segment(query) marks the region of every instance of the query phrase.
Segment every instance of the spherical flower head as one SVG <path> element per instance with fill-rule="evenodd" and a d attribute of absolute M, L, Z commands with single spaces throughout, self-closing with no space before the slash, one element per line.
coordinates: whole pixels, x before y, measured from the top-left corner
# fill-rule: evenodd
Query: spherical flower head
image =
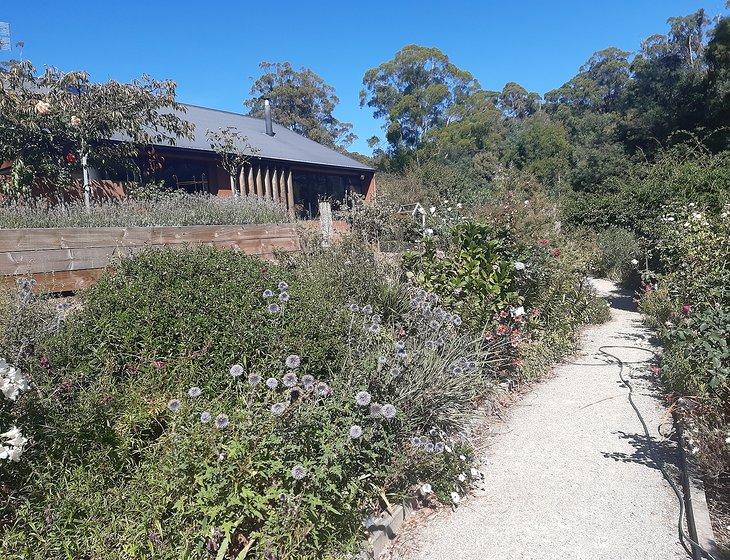
<path fill-rule="evenodd" d="M 462 320 L 460 316 L 458 315 L 454 315 L 452 318 L 452 323 L 456 326 L 458 327 L 459 326 L 462 324 Z"/>
<path fill-rule="evenodd" d="M 518 271 L 523 271 L 527 268 L 526 267 L 525 263 L 518 261 L 517 260 L 514 264 L 515 269 Z"/>
<path fill-rule="evenodd" d="M 255 386 L 261 383 L 262 379 L 261 375 L 255 373 L 251 373 L 248 377 L 248 382 L 251 386 Z"/>
<path fill-rule="evenodd" d="M 195 398 L 199 397 L 202 393 L 202 389 L 196 386 L 192 386 L 188 391 L 188 396 L 191 398 Z"/>
<path fill-rule="evenodd" d="M 179 399 L 172 399 L 168 402 L 167 406 L 170 411 L 174 413 L 176 413 L 180 410 L 181 406 L 181 403 Z"/>
<path fill-rule="evenodd" d="M 38 114 L 43 115 L 47 114 L 50 112 L 51 108 L 50 104 L 48 102 L 42 101 L 38 101 L 35 105 L 35 109 Z"/>
<path fill-rule="evenodd" d="M 419 447 L 423 443 L 420 437 L 416 436 L 414 436 L 410 438 L 410 444 L 415 447 Z"/>
<path fill-rule="evenodd" d="M 274 295 L 272 290 L 268 289 L 266 289 L 263 293 L 263 297 L 266 298 L 270 298 Z"/>
<path fill-rule="evenodd" d="M 277 388 L 279 383 L 277 379 L 272 377 L 270 377 L 265 382 L 267 387 L 272 390 Z"/>
<path fill-rule="evenodd" d="M 424 344 L 424 348 L 427 350 L 433 350 L 437 347 L 436 346 L 435 342 L 431 340 L 427 340 Z"/>
<path fill-rule="evenodd" d="M 380 365 L 381 366 L 386 364 L 387 363 L 387 359 L 386 356 L 382 356 L 382 355 L 378 357 L 378 365 Z"/>
<path fill-rule="evenodd" d="M 391 368 L 389 373 L 390 373 L 391 378 L 396 378 L 400 376 L 402 372 L 401 368 L 396 366 L 392 368 Z"/>
<path fill-rule="evenodd" d="M 427 442 L 426 444 L 425 442 L 424 448 L 426 452 L 430 453 L 434 452 L 435 447 L 433 443 L 429 442 Z"/>
<path fill-rule="evenodd" d="M 396 417 L 396 408 L 391 404 L 384 404 L 381 409 L 381 414 L 385 419 L 390 420 Z"/>
<path fill-rule="evenodd" d="M 547 239 L 540 239 L 538 242 L 539 245 L 543 247 L 547 247 L 550 243 L 551 242 Z"/>
<path fill-rule="evenodd" d="M 208 423 L 211 421 L 212 417 L 211 413 L 207 411 L 205 411 L 200 414 L 200 422 L 204 424 Z"/>
<path fill-rule="evenodd" d="M 686 315 L 689 315 L 691 312 L 692 307 L 688 304 L 684 304 L 682 307 L 682 313 Z"/>
<path fill-rule="evenodd" d="M 459 482 L 463 482 L 462 483 L 466 481 L 466 476 L 464 473 L 460 473 L 457 478 L 458 478 Z"/>
<path fill-rule="evenodd" d="M 358 405 L 363 406 L 368 406 L 370 403 L 372 398 L 369 392 L 363 390 L 358 392 L 355 396 L 355 400 Z"/>
<path fill-rule="evenodd" d="M 378 314 L 374 314 L 371 319 L 373 324 L 380 324 L 382 320 L 382 317 Z"/>
<path fill-rule="evenodd" d="M 306 476 L 307 472 L 304 466 L 300 465 L 297 465 L 292 468 L 291 472 L 292 476 L 295 480 L 300 480 L 304 478 Z"/>
<path fill-rule="evenodd" d="M 215 417 L 215 424 L 216 428 L 220 429 L 224 429 L 228 427 L 229 425 L 229 419 L 227 415 L 223 413 L 222 413 Z"/>
<path fill-rule="evenodd" d="M 286 411 L 287 405 L 287 404 L 283 402 L 279 402 L 272 405 L 270 409 L 272 415 L 276 416 L 280 416 Z"/>
<path fill-rule="evenodd" d="M 316 384 L 315 389 L 317 395 L 321 396 L 325 396 L 329 395 L 331 390 L 330 389 L 329 385 L 325 382 L 320 381 Z"/>
<path fill-rule="evenodd" d="M 426 495 L 433 493 L 433 492 L 432 488 L 430 484 L 426 483 L 421 486 L 420 489 L 421 494 L 425 496 Z"/>
<path fill-rule="evenodd" d="M 274 303 L 267 305 L 267 310 L 270 314 L 274 314 L 279 313 L 281 309 L 279 305 L 275 303 Z"/>
<path fill-rule="evenodd" d="M 285 291 L 289 289 L 289 285 L 284 281 L 280 281 L 277 286 L 280 291 Z"/>
<path fill-rule="evenodd" d="M 70 119 L 70 124 L 73 126 L 80 126 L 82 121 L 81 120 L 78 116 L 74 115 L 72 115 Z"/>
<path fill-rule="evenodd" d="M 360 307 L 356 304 L 355 305 L 354 303 L 349 305 L 349 310 L 354 313 L 358 312 L 360 311 Z"/>
<path fill-rule="evenodd" d="M 303 387 L 307 390 L 310 391 L 314 389 L 315 379 L 312 375 L 306 374 L 304 375 L 303 375 L 301 379 Z"/>
<path fill-rule="evenodd" d="M 456 505 L 460 503 L 461 498 L 460 495 L 456 492 L 451 492 L 451 498 L 452 502 Z"/>
<path fill-rule="evenodd" d="M 286 366 L 291 369 L 294 369 L 299 367 L 301 363 L 301 360 L 300 356 L 296 355 L 293 354 L 288 356 L 285 361 Z"/>
<path fill-rule="evenodd" d="M 434 330 L 438 330 L 440 328 L 441 324 L 436 320 L 433 320 L 429 322 L 429 327 Z"/>
<path fill-rule="evenodd" d="M 373 310 L 372 305 L 368 304 L 364 306 L 363 306 L 361 310 L 364 314 L 368 315 L 372 314 Z"/>
<path fill-rule="evenodd" d="M 433 451 L 437 453 L 441 453 L 445 450 L 445 446 L 443 442 L 437 442 L 433 447 Z"/>
<path fill-rule="evenodd" d="M 396 351 L 404 349 L 406 345 L 405 341 L 401 340 L 399 340 L 394 343 L 394 348 Z"/>
<path fill-rule="evenodd" d="M 363 431 L 360 425 L 352 425 L 349 430 L 349 437 L 352 439 L 356 439 L 360 438 L 363 434 Z"/>
<path fill-rule="evenodd" d="M 459 375 L 463 373 L 463 368 L 460 366 L 456 365 L 452 367 L 452 373 Z"/>
<path fill-rule="evenodd" d="M 230 367 L 230 375 L 234 377 L 239 377 L 243 374 L 244 370 L 243 366 L 240 364 L 236 364 Z"/>
<path fill-rule="evenodd" d="M 282 378 L 282 382 L 285 387 L 291 388 L 297 385 L 298 379 L 297 375 L 291 372 L 285 374 Z"/>
<path fill-rule="evenodd" d="M 561 251 L 559 248 L 555 248 L 552 252 L 552 255 L 557 258 L 561 256 Z"/>
<path fill-rule="evenodd" d="M 639 264 L 639 261 L 635 258 L 631 260 L 631 264 L 635 266 Z"/>
<path fill-rule="evenodd" d="M 372 334 L 377 334 L 380 330 L 380 325 L 376 323 L 372 323 L 372 324 L 368 326 L 368 332 Z"/>
<path fill-rule="evenodd" d="M 283 292 L 281 293 L 280 293 L 278 298 L 280 302 L 288 302 L 290 298 L 288 292 Z"/>
<path fill-rule="evenodd" d="M 382 408 L 381 404 L 375 403 L 374 402 L 369 405 L 369 410 L 370 416 L 376 418 L 380 416 L 381 416 Z"/>

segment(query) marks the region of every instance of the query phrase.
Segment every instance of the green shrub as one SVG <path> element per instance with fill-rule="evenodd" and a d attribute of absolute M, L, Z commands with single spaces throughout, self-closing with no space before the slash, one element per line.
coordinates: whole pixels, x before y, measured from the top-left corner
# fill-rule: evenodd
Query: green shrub
<path fill-rule="evenodd" d="M 43 366 L 34 350 L 22 362 L 35 387 L 18 401 L 16 415 L 32 442 L 23 460 L 0 473 L 3 500 L 14 512 L 5 516 L 0 541 L 3 558 L 234 558 L 248 549 L 248 557 L 334 558 L 357 550 L 363 537 L 363 517 L 428 481 L 443 500 L 470 483 L 456 478 L 468 469 L 469 446 L 462 435 L 475 407 L 494 392 L 494 373 L 502 367 L 502 357 L 491 345 L 459 328 L 453 314 L 437 304 L 433 295 L 397 284 L 363 245 L 347 243 L 333 250 L 286 259 L 280 266 L 239 254 L 207 248 L 147 252 L 121 262 L 118 269 L 85 293 L 78 309 L 67 317 L 61 330 L 42 345 L 49 361 Z M 295 387 L 284 387 L 287 355 L 301 356 Z M 367 391 L 374 403 L 394 405 L 395 416 L 356 403 L 356 392 Z M 265 289 L 291 296 L 276 313 L 269 313 Z M 225 413 L 228 424 L 217 429 L 215 418 Z M 240 378 L 229 374 L 232 364 L 242 365 Z M 349 437 L 353 425 L 362 427 L 362 437 Z M 275 390 L 263 384 L 270 377 L 279 380 Z M 201 413 L 208 411 L 214 420 L 201 424 Z M 444 452 L 428 452 L 436 444 L 445 446 Z M 200 396 L 187 396 L 192 387 L 200 388 Z M 281 402 L 281 416 L 271 412 Z"/>
<path fill-rule="evenodd" d="M 641 253 L 636 236 L 629 230 L 614 227 L 598 232 L 597 241 L 599 252 L 597 271 L 606 277 L 617 282 L 626 283 L 635 275 Z"/>

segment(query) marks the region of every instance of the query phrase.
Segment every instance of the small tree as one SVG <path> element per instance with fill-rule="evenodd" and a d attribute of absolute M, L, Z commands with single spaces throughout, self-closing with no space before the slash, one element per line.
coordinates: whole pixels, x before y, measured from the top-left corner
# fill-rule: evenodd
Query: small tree
<path fill-rule="evenodd" d="M 233 194 L 236 198 L 241 194 L 240 175 L 243 168 L 251 156 L 259 151 L 249 144 L 247 137 L 239 132 L 236 127 L 230 126 L 215 131 L 207 130 L 206 135 L 210 144 L 212 149 L 219 155 L 220 159 L 219 165 L 223 169 L 230 175 Z"/>

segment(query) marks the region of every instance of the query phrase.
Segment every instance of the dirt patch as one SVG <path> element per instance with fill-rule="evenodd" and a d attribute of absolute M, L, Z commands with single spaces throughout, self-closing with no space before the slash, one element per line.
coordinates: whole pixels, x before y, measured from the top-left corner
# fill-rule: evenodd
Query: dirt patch
<path fill-rule="evenodd" d="M 705 486 L 706 494 L 714 535 L 720 552 L 725 560 L 730 560 L 730 473 L 726 473 L 715 479 L 709 479 L 705 481 Z"/>

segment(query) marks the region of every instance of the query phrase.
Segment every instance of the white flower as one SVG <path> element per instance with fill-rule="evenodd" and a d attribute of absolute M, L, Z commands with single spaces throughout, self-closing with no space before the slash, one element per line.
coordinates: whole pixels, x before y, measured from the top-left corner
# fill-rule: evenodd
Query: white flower
<path fill-rule="evenodd" d="M 478 478 L 480 475 L 480 473 L 476 468 L 472 467 L 471 466 L 470 473 L 473 478 Z"/>
<path fill-rule="evenodd" d="M 631 264 L 635 266 L 639 264 L 639 261 L 636 259 L 632 259 L 631 262 Z"/>
<path fill-rule="evenodd" d="M 434 233 L 433 229 L 429 228 L 427 228 L 424 232 L 426 236 L 432 236 Z"/>
<path fill-rule="evenodd" d="M 29 390 L 29 386 L 28 379 L 24 376 L 20 370 L 10 365 L 2 358 L 0 358 L 0 389 L 6 398 L 15 401 L 21 392 Z"/>
<path fill-rule="evenodd" d="M 452 502 L 455 504 L 459 504 L 461 499 L 460 495 L 456 492 L 451 492 L 450 497 L 451 495 Z"/>
<path fill-rule="evenodd" d="M 81 120 L 78 116 L 74 115 L 70 117 L 70 122 L 72 126 L 80 126 L 81 122 Z"/>
<path fill-rule="evenodd" d="M 514 266 L 517 271 L 521 271 L 525 270 L 526 266 L 525 263 L 518 261 L 517 260 L 514 264 Z"/>
<path fill-rule="evenodd" d="M 427 483 L 424 483 L 420 488 L 421 494 L 426 495 L 431 494 L 433 491 L 431 485 Z"/>
<path fill-rule="evenodd" d="M 462 204 L 461 203 L 457 203 L 456 207 L 460 209 L 462 208 Z"/>
<path fill-rule="evenodd" d="M 436 207 L 432 207 L 434 206 L 430 207 L 430 209 L 429 209 L 431 214 L 434 214 L 436 211 Z"/>
<path fill-rule="evenodd" d="M 464 473 L 460 473 L 458 476 L 458 480 L 463 483 L 464 482 L 466 481 L 466 476 Z"/>
<path fill-rule="evenodd" d="M 15 462 L 19 461 L 22 454 L 25 443 L 27 443 L 27 438 L 23 437 L 20 429 L 14 426 L 11 429 L 4 433 L 0 434 L 0 438 L 6 439 L 0 447 L 0 459 L 5 459 Z"/>
<path fill-rule="evenodd" d="M 49 103 L 44 101 L 38 101 L 35 106 L 35 109 L 38 114 L 44 115 L 50 112 L 51 107 Z"/>
<path fill-rule="evenodd" d="M 513 317 L 519 317 L 525 314 L 525 310 L 523 306 L 519 306 L 519 307 L 510 309 L 510 312 Z"/>
<path fill-rule="evenodd" d="M 230 367 L 230 375 L 234 377 L 239 377 L 243 374 L 244 370 L 243 366 L 239 364 L 236 364 Z"/>
<path fill-rule="evenodd" d="M 466 457 L 464 455 L 460 455 L 459 457 L 461 461 L 466 461 Z"/>

